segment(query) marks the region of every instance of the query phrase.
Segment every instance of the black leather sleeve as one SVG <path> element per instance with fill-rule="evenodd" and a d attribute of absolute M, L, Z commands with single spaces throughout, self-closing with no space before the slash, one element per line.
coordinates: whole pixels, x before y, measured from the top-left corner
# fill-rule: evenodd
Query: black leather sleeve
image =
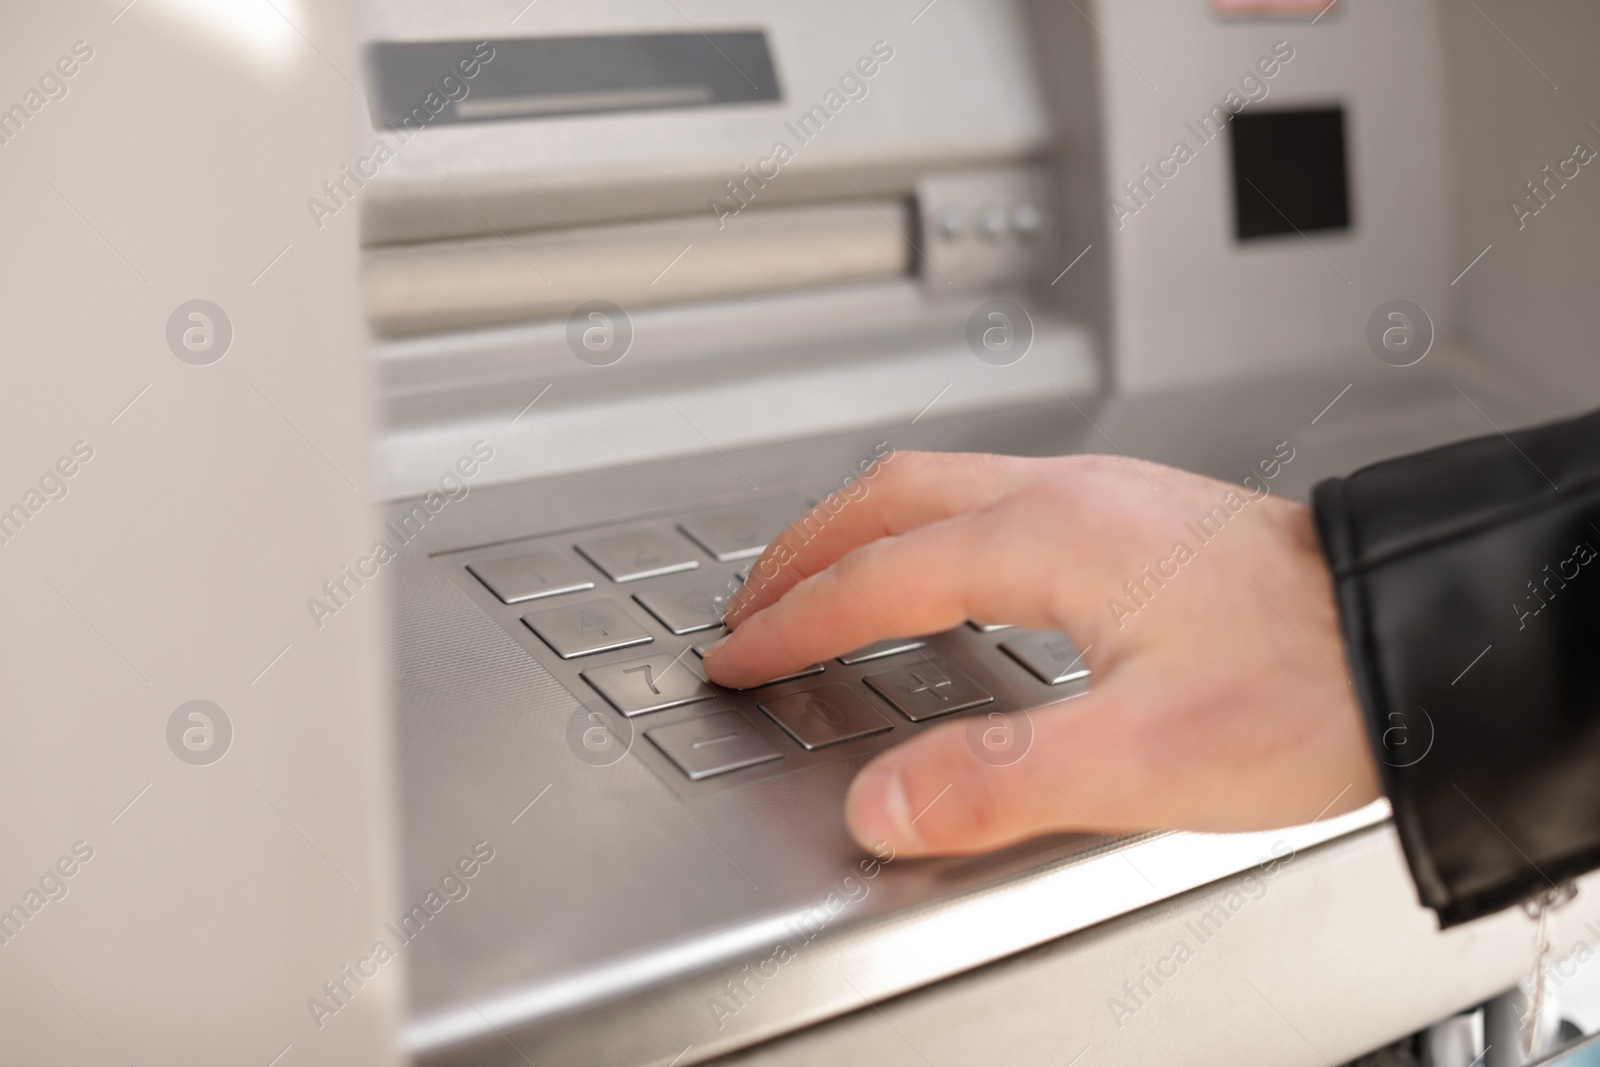
<path fill-rule="evenodd" d="M 1600 413 L 1507 435 L 1497 434 L 1378 464 L 1315 486 L 1312 505 L 1322 549 L 1331 570 L 1351 673 L 1419 897 L 1447 927 L 1500 909 L 1600 865 L 1600 418 Z"/>

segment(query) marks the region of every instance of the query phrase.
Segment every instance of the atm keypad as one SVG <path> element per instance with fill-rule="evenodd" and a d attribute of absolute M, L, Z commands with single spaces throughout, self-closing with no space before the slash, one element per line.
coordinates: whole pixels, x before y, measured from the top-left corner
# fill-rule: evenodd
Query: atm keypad
<path fill-rule="evenodd" d="M 836 754 L 880 750 L 948 716 L 986 709 L 1010 713 L 1085 692 L 1089 672 L 1078 650 L 1065 636 L 973 621 L 941 634 L 889 638 L 741 692 L 710 684 L 700 663 L 706 648 L 726 634 L 721 617 L 760 550 L 782 531 L 782 516 L 798 518 L 804 503 L 790 499 L 781 504 L 764 503 L 530 539 L 521 548 L 502 544 L 441 557 L 457 574 L 456 583 L 593 713 L 637 717 L 650 744 L 635 745 L 634 753 L 685 784 L 743 780 L 841 758 Z"/>

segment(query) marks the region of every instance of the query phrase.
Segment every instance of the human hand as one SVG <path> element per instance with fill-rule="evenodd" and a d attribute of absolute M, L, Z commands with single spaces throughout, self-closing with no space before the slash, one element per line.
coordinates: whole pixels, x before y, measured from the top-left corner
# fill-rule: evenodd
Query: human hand
<path fill-rule="evenodd" d="M 786 529 L 751 570 L 772 580 L 748 584 L 729 609 L 730 634 L 704 657 L 707 673 L 720 684 L 744 688 L 888 637 L 934 634 L 975 618 L 1068 633 L 1094 672 L 1090 694 L 1031 711 L 1034 741 L 1024 758 L 1004 767 L 983 762 L 969 749 L 964 721 L 941 724 L 878 756 L 858 774 L 845 801 L 848 826 L 862 844 L 886 841 L 904 855 L 987 851 L 1040 833 L 1075 830 L 1111 833 L 1158 828 L 1221 832 L 1274 828 L 1357 808 L 1379 796 L 1377 774 L 1345 663 L 1331 586 L 1306 508 L 1273 495 L 1259 478 L 1247 489 L 1151 463 L 1099 455 L 1036 459 L 981 455 L 899 453 L 883 464 L 865 496 L 841 502 L 820 532 Z M 1218 507 L 1215 534 L 1194 525 Z"/>

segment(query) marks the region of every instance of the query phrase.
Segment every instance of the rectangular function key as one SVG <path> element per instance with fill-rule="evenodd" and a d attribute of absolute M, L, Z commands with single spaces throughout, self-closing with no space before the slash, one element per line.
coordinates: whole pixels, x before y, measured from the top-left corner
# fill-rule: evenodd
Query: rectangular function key
<path fill-rule="evenodd" d="M 729 710 L 645 731 L 645 736 L 692 780 L 699 780 L 781 758 L 782 752 L 737 712 Z"/>
<path fill-rule="evenodd" d="M 531 629 L 564 660 L 652 642 L 653 638 L 613 600 L 595 600 L 542 611 L 525 616 L 522 621 Z"/>
<path fill-rule="evenodd" d="M 586 669 L 580 675 L 621 713 L 629 717 L 711 699 L 717 694 L 683 660 L 683 655 L 675 657 L 665 652 L 640 659 Z"/>
<path fill-rule="evenodd" d="M 926 661 L 920 660 L 896 669 L 866 677 L 864 681 L 912 721 L 916 722 L 981 706 L 992 702 L 995 698 L 958 668 L 944 660 Z"/>
<path fill-rule="evenodd" d="M 787 524 L 772 504 L 733 507 L 699 514 L 680 522 L 679 529 L 722 563 L 758 557 Z"/>
<path fill-rule="evenodd" d="M 824 672 L 825 668 L 821 663 L 808 665 L 790 674 L 761 683 L 750 690 L 734 690 L 740 692 L 746 692 L 816 675 Z M 707 650 L 718 640 L 727 635 L 726 631 L 711 635 L 702 642 L 692 646 L 695 654 L 703 659 Z"/>
<path fill-rule="evenodd" d="M 855 650 L 838 657 L 840 663 L 848 666 L 920 649 L 926 646 L 924 641 L 908 638 L 889 638 Z"/>
<path fill-rule="evenodd" d="M 505 604 L 512 604 L 595 588 L 591 574 L 579 562 L 560 550 L 539 549 L 516 555 L 477 561 L 467 565 L 467 569 Z"/>
<path fill-rule="evenodd" d="M 1058 685 L 1087 678 L 1091 673 L 1081 654 L 1066 635 L 1058 632 L 1034 632 L 1011 638 L 1001 643 L 1000 648 L 1047 685 Z"/>
<path fill-rule="evenodd" d="M 595 536 L 575 544 L 577 550 L 615 582 L 622 583 L 695 569 L 700 565 L 694 548 L 673 533 L 652 529 L 643 529 Z"/>
<path fill-rule="evenodd" d="M 634 599 L 675 635 L 683 635 L 720 627 L 734 586 L 726 578 L 712 574 L 688 576 L 654 583 L 634 595 Z"/>
<path fill-rule="evenodd" d="M 766 700 L 759 705 L 760 709 L 808 751 L 892 729 L 890 721 L 846 684 L 831 684 Z"/>

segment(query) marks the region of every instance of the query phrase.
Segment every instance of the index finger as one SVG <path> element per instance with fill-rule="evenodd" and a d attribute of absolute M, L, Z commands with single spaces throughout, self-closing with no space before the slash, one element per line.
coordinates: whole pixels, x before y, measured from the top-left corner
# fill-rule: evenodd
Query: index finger
<path fill-rule="evenodd" d="M 1091 592 L 1101 578 L 1095 567 L 1052 568 L 1060 552 L 1054 536 L 1042 538 L 1022 518 L 1038 514 L 1050 503 L 1024 491 L 986 509 L 931 523 L 899 536 L 881 538 L 855 549 L 822 571 L 796 583 L 781 600 L 746 618 L 741 626 L 707 651 L 702 664 L 716 683 L 744 689 L 888 637 L 912 637 L 941 632 L 974 617 L 997 619 L 1031 629 L 1059 629 L 1059 605 L 1094 603 Z M 1093 643 L 1099 634 L 1099 614 L 1080 610 L 1074 620 L 1075 636 Z M 1066 522 L 1052 522 L 1048 531 L 1070 535 Z"/>
<path fill-rule="evenodd" d="M 935 521 L 992 504 L 1044 476 L 1047 460 L 995 455 L 904 452 L 881 453 L 847 488 L 832 494 L 780 533 L 750 568 L 748 580 L 732 596 L 724 620 L 731 630 L 779 599 L 797 583 L 820 572 L 851 551 L 878 538 L 898 535 Z"/>

